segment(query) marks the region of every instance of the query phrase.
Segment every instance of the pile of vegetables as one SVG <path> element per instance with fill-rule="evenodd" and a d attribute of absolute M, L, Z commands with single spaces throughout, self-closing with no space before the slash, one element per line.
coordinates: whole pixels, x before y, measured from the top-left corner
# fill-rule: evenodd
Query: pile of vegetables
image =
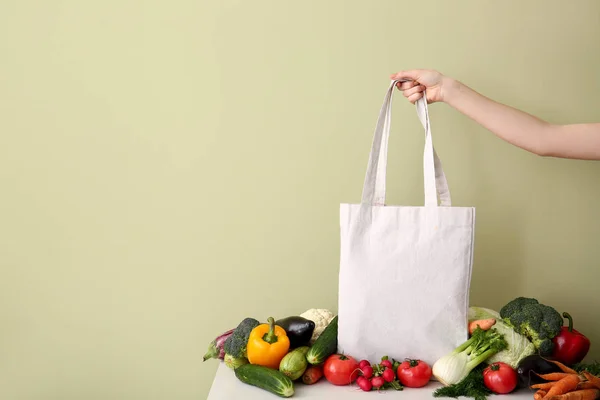
<path fill-rule="evenodd" d="M 451 353 L 443 357 L 434 364 L 433 373 L 444 386 L 434 392 L 434 397 L 471 397 L 477 400 L 484 400 L 489 394 L 509 394 L 518 387 L 536 389 L 534 400 L 594 400 L 600 398 L 600 387 L 592 387 L 600 373 L 600 363 L 581 364 L 590 347 L 590 340 L 573 328 L 573 320 L 568 313 L 561 314 L 552 307 L 541 303 L 535 298 L 517 297 L 503 306 L 499 312 L 481 307 L 469 307 L 469 330 L 470 338 Z M 568 319 L 568 326 L 563 326 L 563 318 Z"/>
<path fill-rule="evenodd" d="M 329 383 L 338 386 L 343 386 L 355 384 L 364 391 L 401 390 L 405 387 L 417 388 L 425 386 L 430 380 L 432 375 L 431 367 L 421 360 L 408 359 L 401 362 L 383 356 L 379 362 L 371 363 L 367 360 L 358 361 L 350 355 L 337 353 L 338 317 L 323 309 L 311 309 L 299 316 L 295 316 L 275 321 L 271 316 L 264 324 L 253 318 L 246 318 L 239 323 L 237 327 L 224 333 L 211 342 L 204 359 L 216 358 L 224 361 L 227 366 L 233 369 L 236 377 L 242 382 L 262 389 L 281 397 L 292 397 L 295 393 L 295 384 L 299 383 L 313 385 L 323 378 Z"/>
<path fill-rule="evenodd" d="M 567 313 L 561 314 L 555 309 L 533 298 L 517 297 L 506 304 L 498 311 L 481 307 L 470 307 L 468 317 L 468 339 L 430 366 L 418 359 L 393 360 L 383 356 L 379 361 L 357 360 L 350 355 L 338 353 L 338 317 L 326 309 L 311 309 L 299 315 L 276 320 L 270 317 L 263 323 L 253 318 L 244 318 L 236 327 L 221 334 L 211 342 L 203 360 L 214 359 L 223 360 L 241 382 L 260 388 L 281 397 L 294 396 L 296 384 L 312 385 L 323 379 L 334 386 L 356 385 L 363 391 L 402 390 L 406 388 L 423 388 L 434 378 L 444 385 L 433 392 L 433 397 L 470 397 L 476 400 L 485 400 L 490 394 L 508 394 L 519 388 L 534 390 L 534 400 L 600 400 L 600 363 L 582 364 L 590 348 L 590 340 L 573 328 L 573 318 Z M 567 326 L 563 326 L 564 319 L 568 320 Z"/>
<path fill-rule="evenodd" d="M 331 381 L 342 379 L 332 368 L 333 363 L 326 362 L 337 350 L 337 316 L 325 309 L 310 309 L 300 315 L 276 320 L 270 316 L 264 324 L 251 317 L 245 318 L 235 328 L 221 334 L 210 343 L 203 360 L 220 359 L 230 368 L 234 370 L 235 376 L 242 382 L 265 390 L 281 397 L 292 397 L 295 393 L 295 382 L 301 382 L 308 385 L 316 383 L 324 376 Z"/>

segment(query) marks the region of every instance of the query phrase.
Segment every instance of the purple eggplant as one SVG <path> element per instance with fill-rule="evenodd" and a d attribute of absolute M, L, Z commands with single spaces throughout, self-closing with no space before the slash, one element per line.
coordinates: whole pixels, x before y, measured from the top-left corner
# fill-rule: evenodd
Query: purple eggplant
<path fill-rule="evenodd" d="M 212 341 L 209 345 L 207 353 L 203 356 L 203 361 L 213 358 L 217 358 L 223 360 L 225 355 L 225 351 L 223 347 L 226 340 L 234 331 L 234 328 L 223 333 Z"/>

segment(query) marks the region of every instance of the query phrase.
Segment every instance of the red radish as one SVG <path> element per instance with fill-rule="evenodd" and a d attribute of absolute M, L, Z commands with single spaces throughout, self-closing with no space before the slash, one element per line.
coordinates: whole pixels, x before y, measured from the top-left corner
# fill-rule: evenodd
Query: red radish
<path fill-rule="evenodd" d="M 373 375 L 373 368 L 369 365 L 367 365 L 361 368 L 362 374 L 365 378 L 370 379 Z"/>
<path fill-rule="evenodd" d="M 364 360 L 364 359 L 359 362 L 359 368 L 361 368 L 361 369 L 365 366 L 370 366 L 370 362 L 368 360 Z"/>
<path fill-rule="evenodd" d="M 381 366 L 392 369 L 393 367 L 393 365 L 391 361 L 387 359 L 383 360 L 382 360 L 380 364 Z"/>
<path fill-rule="evenodd" d="M 373 388 L 378 389 L 384 385 L 385 384 L 385 380 L 381 377 L 380 376 L 376 376 L 371 379 L 371 383 Z"/>
<path fill-rule="evenodd" d="M 383 379 L 387 382 L 391 382 L 395 380 L 395 375 L 393 370 L 388 368 L 387 368 L 383 371 L 382 375 Z"/>
<path fill-rule="evenodd" d="M 364 391 L 370 391 L 372 388 L 372 383 L 366 378 L 362 376 L 356 379 L 356 381 L 358 386 Z"/>

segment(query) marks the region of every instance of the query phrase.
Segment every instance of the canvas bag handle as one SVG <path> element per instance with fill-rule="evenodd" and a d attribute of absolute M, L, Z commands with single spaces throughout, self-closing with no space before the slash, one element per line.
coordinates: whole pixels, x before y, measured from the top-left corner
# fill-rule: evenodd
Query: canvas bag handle
<path fill-rule="evenodd" d="M 363 189 L 362 200 L 363 204 L 380 206 L 385 205 L 388 143 L 391 124 L 392 97 L 397 81 L 393 80 L 387 92 L 382 105 L 376 127 Z M 451 198 L 446 178 L 439 158 L 433 146 L 427 102 L 423 92 L 423 97 L 416 102 L 417 114 L 425 130 L 425 144 L 423 158 L 425 207 L 437 207 L 439 198 L 439 206 L 451 207 Z"/>

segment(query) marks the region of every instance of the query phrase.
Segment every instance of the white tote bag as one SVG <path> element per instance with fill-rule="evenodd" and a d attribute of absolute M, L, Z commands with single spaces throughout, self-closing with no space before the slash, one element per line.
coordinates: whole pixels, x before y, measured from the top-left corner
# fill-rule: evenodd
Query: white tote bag
<path fill-rule="evenodd" d="M 427 103 L 423 98 L 416 103 L 417 114 L 425 130 L 425 144 L 423 166 L 425 206 L 385 206 L 387 149 L 391 120 L 391 107 L 395 81 L 391 82 L 376 127 L 360 204 L 341 204 L 340 213 L 341 250 L 340 257 L 338 313 L 338 350 L 355 358 L 376 362 L 384 355 L 400 360 L 407 358 L 421 359 L 430 365 L 463 342 L 468 338 L 468 318 L 469 294 L 473 256 L 475 209 L 471 207 L 451 207 L 451 199 L 441 163 L 433 147 Z"/>

